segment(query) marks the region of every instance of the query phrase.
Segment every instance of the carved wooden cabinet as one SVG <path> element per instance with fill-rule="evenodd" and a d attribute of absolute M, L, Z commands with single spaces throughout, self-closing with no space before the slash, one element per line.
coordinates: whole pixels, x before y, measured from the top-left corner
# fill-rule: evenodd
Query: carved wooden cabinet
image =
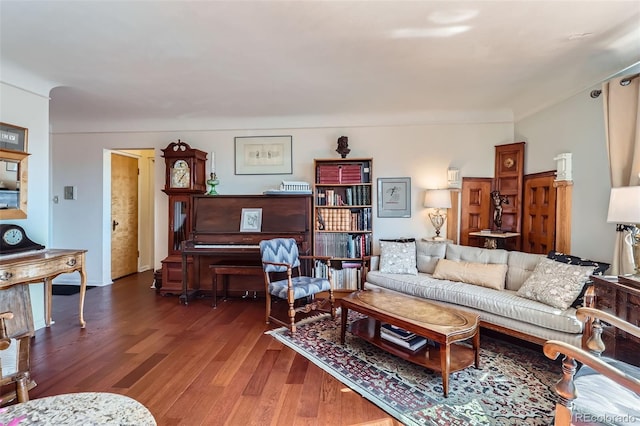
<path fill-rule="evenodd" d="M 596 308 L 612 314 L 632 324 L 640 327 L 640 281 L 635 281 L 624 277 L 608 278 L 593 276 L 592 278 L 596 294 Z M 605 326 L 602 338 L 606 348 L 606 354 L 615 358 L 638 365 L 640 361 L 637 352 L 640 341 L 635 337 L 609 326 Z"/>
<path fill-rule="evenodd" d="M 519 142 L 503 145 L 495 146 L 494 190 L 499 191 L 500 195 L 506 197 L 509 202 L 502 204 L 502 225 L 501 230 L 507 232 L 522 233 L 522 212 L 525 142 Z M 513 250 L 519 250 L 521 245 L 521 239 L 518 237 L 509 242 L 508 249 Z M 496 229 L 494 224 L 491 229 Z"/>

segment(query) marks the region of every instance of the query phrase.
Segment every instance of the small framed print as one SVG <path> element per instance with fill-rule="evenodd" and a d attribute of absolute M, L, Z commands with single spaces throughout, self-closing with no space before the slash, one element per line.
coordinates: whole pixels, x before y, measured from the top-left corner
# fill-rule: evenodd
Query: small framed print
<path fill-rule="evenodd" d="M 377 185 L 378 217 L 407 218 L 411 216 L 411 182 L 409 177 L 403 177 L 399 178 L 378 178 Z"/>
<path fill-rule="evenodd" d="M 262 208 L 242 208 L 241 217 L 240 228 L 240 232 L 261 232 L 262 212 Z"/>
<path fill-rule="evenodd" d="M 18 151 L 23 152 L 27 152 L 27 147 L 28 129 L 6 123 L 0 122 L 0 149 Z"/>
<path fill-rule="evenodd" d="M 262 136 L 260 137 L 235 137 L 235 175 L 268 174 L 292 174 L 292 136 Z"/>

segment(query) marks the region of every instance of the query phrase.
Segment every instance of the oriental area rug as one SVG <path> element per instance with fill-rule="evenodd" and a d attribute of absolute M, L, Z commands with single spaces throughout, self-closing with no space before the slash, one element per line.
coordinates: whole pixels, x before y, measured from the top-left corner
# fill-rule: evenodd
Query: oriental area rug
<path fill-rule="evenodd" d="M 268 332 L 279 341 L 299 353 L 349 387 L 406 425 L 548 425 L 553 423 L 553 413 L 555 402 L 552 386 L 562 376 L 560 363 L 547 359 L 542 352 L 497 339 L 481 335 L 481 369 L 472 367 L 450 374 L 448 399 L 443 396 L 441 375 L 392 355 L 347 332 L 345 346 L 340 345 L 340 315 L 333 321 L 329 316 L 300 324 L 293 335 L 283 328 Z M 349 323 L 361 317 L 360 313 L 349 311 Z"/>

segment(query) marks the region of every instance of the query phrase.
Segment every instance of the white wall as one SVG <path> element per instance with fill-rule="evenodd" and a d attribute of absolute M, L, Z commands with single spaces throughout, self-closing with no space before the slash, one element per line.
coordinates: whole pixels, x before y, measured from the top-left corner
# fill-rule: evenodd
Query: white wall
<path fill-rule="evenodd" d="M 313 158 L 340 158 L 335 151 L 338 137 L 345 135 L 349 137 L 350 157 L 373 157 L 373 177 L 412 177 L 412 217 L 407 219 L 374 218 L 374 239 L 411 235 L 419 237 L 433 235 L 433 229 L 421 204 L 424 189 L 446 186 L 446 171 L 449 166 L 459 167 L 463 176 L 493 176 L 494 145 L 513 142 L 513 123 L 498 122 L 482 124 L 443 124 L 370 127 L 311 128 L 266 130 L 90 133 L 52 135 L 53 194 L 62 194 L 63 185 L 78 185 L 78 200 L 52 206 L 54 242 L 87 249 L 88 284 L 99 285 L 107 283 L 109 241 L 103 235 L 104 223 L 109 223 L 109 205 L 101 206 L 104 169 L 102 150 L 156 148 L 155 173 L 155 268 L 159 268 L 167 252 L 167 196 L 161 191 L 164 186 L 164 161 L 160 151 L 173 141 L 180 139 L 201 150 L 215 153 L 217 174 L 221 182 L 217 189 L 220 194 L 258 194 L 269 188 L 277 188 L 282 180 L 296 180 L 313 181 Z M 293 175 L 234 175 L 234 136 L 293 135 Z M 78 165 L 76 158 L 83 159 Z"/>
<path fill-rule="evenodd" d="M 27 219 L 0 220 L 0 223 L 14 223 L 23 227 L 32 240 L 50 248 L 49 221 L 50 206 L 49 195 L 50 170 L 49 153 L 49 97 L 45 94 L 39 94 L 0 82 L 0 122 L 8 123 L 28 129 L 27 151 L 31 154 L 28 158 L 28 194 Z M 40 328 L 44 326 L 44 296 L 43 284 L 32 284 L 30 288 L 35 327 Z"/>
<path fill-rule="evenodd" d="M 575 255 L 611 263 L 615 237 L 615 225 L 606 222 L 611 184 L 605 135 L 602 96 L 593 100 L 589 95 L 591 89 L 601 89 L 597 86 L 581 92 L 560 103 L 515 123 L 516 139 L 527 141 L 526 162 L 526 174 L 557 169 L 553 158 L 559 153 L 572 152 L 573 178 L 574 184 L 573 189 L 571 253 Z M 627 70 L 624 75 L 640 71 L 640 65 L 634 69 Z"/>

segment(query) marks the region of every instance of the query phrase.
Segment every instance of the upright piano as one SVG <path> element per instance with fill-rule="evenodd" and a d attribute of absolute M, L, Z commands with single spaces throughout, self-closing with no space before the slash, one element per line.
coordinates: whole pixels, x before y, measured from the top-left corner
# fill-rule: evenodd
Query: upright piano
<path fill-rule="evenodd" d="M 181 250 L 182 258 L 182 290 L 181 301 L 187 303 L 189 299 L 199 294 L 211 281 L 209 266 L 213 264 L 222 265 L 243 265 L 252 266 L 261 265 L 259 245 L 261 240 L 276 238 L 292 238 L 296 240 L 301 254 L 311 254 L 312 242 L 312 199 L 310 194 L 281 194 L 276 195 L 220 195 L 214 196 L 194 195 L 191 221 L 192 227 L 188 240 L 183 241 Z M 251 281 L 250 277 L 243 277 L 241 290 L 236 285 L 235 290 L 264 293 L 264 285 L 262 280 Z M 231 293 L 235 286 L 231 282 Z"/>

